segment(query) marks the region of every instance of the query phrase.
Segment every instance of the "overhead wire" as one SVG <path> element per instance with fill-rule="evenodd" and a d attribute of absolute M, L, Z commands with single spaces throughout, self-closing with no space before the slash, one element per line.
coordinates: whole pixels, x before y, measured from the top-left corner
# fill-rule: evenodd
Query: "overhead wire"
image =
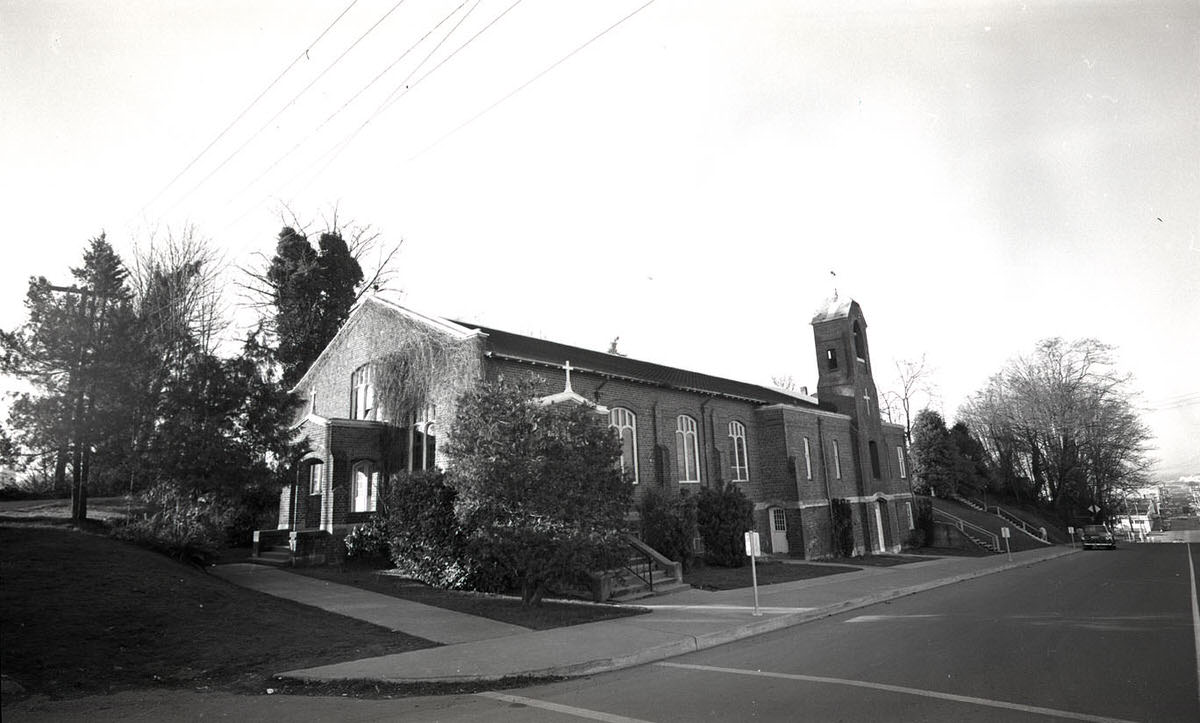
<path fill-rule="evenodd" d="M 383 108 L 382 104 L 350 136 L 337 144 L 320 156 L 283 187 L 280 192 L 268 195 L 264 200 L 268 200 L 273 196 L 281 196 L 283 190 L 300 178 L 305 176 L 328 156 L 331 158 L 296 192 L 304 190 L 323 173 L 349 143 Z M 479 5 L 482 0 L 477 0 L 474 4 L 401 82 L 396 87 L 385 99 L 385 105 L 401 88 L 406 91 L 417 84 L 408 82 L 455 32 Z M 421 77 L 418 81 L 423 80 L 439 67 L 463 49 L 523 0 L 516 0 L 513 4 L 452 52 L 428 73 Z M 228 224 L 225 230 L 239 223 L 258 206 L 253 204 L 243 213 Z M 460 5 L 417 42 L 414 47 L 422 42 L 438 27 L 442 25 L 460 9 Z"/>
<path fill-rule="evenodd" d="M 446 56 L 427 72 L 411 83 L 408 82 L 432 55 L 453 33 L 461 23 L 452 28 L 450 32 L 394 90 L 384 100 L 371 115 L 346 138 L 317 159 L 316 163 L 330 156 L 298 191 L 302 191 L 329 168 L 353 141 L 368 125 L 440 68 L 462 51 L 519 5 L 524 0 L 515 0 L 509 6 Z M 314 162 L 306 172 L 316 165 Z"/>
<path fill-rule="evenodd" d="M 390 8 L 301 90 L 248 138 L 170 207 L 168 213 L 189 197 L 241 152 L 309 90 L 342 60 L 369 35 L 401 6 L 407 0 L 399 0 Z"/>
<path fill-rule="evenodd" d="M 522 91 L 586 48 L 654 3 L 657 0 L 649 0 L 643 4 L 547 67 L 499 99 L 436 140 L 431 144 L 407 160 L 411 161 L 420 157 L 483 116 Z"/>
<path fill-rule="evenodd" d="M 198 153 L 165 185 L 140 209 L 137 215 L 142 215 L 211 149 L 252 109 L 293 69 L 300 60 L 309 57 L 309 53 L 325 36 L 356 4 L 359 0 L 352 0 L 315 39 L 308 43 L 304 50 L 297 55 L 255 98 Z"/>
<path fill-rule="evenodd" d="M 302 138 L 280 156 L 259 174 L 236 193 L 226 202 L 226 206 L 245 193 L 292 154 L 321 131 L 324 127 L 401 62 L 424 41 L 467 4 L 471 0 L 464 0 L 415 42 L 407 47 L 401 54 Z"/>

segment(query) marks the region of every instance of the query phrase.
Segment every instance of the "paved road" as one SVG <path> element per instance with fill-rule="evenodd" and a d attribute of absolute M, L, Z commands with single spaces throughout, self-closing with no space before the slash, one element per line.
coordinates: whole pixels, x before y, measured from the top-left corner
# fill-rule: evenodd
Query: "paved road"
<path fill-rule="evenodd" d="M 1093 551 L 981 578 L 657 664 L 584 679 L 481 695 L 382 701 L 197 695 L 181 699 L 181 694 L 129 694 L 70 707 L 47 707 L 44 712 L 62 720 L 85 712 L 90 719 L 158 720 L 161 716 L 203 718 L 323 720 L 610 720 L 692 721 L 699 720 L 990 721 L 1079 720 L 1200 721 L 1200 628 L 1188 552 L 1200 568 L 1200 545 L 1128 545 L 1116 551 Z"/>

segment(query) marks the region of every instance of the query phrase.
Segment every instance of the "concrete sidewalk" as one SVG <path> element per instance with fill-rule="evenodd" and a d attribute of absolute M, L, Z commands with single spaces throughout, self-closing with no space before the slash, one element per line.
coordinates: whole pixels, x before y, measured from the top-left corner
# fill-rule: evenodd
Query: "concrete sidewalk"
<path fill-rule="evenodd" d="M 435 642 L 454 645 L 532 632 L 528 628 L 413 602 L 365 590 L 292 573 L 263 565 L 240 563 L 214 566 L 212 573 L 238 585 L 367 622 Z"/>
<path fill-rule="evenodd" d="M 614 670 L 692 652 L 953 583 L 1076 553 L 1069 547 L 1052 547 L 1007 555 L 938 558 L 891 567 L 865 567 L 861 571 L 759 587 L 760 615 L 755 617 L 751 588 L 716 592 L 689 590 L 636 603 L 653 611 L 649 614 L 556 629 L 491 635 L 440 647 L 279 673 L 280 677 L 309 681 L 370 680 L 395 683 L 488 681 L 512 677 L 576 676 Z M 371 604 L 372 622 L 385 617 L 376 604 L 405 611 L 389 617 L 385 626 L 430 639 L 431 633 L 420 632 L 422 607 L 433 616 L 450 615 L 478 619 L 392 598 Z M 363 605 L 337 603 L 338 592 L 333 590 L 324 595 L 325 605 L 306 592 L 312 602 L 292 596 L 278 579 L 302 577 L 269 568 L 275 582 L 255 588 L 362 619 Z M 250 566 L 224 566 L 220 573 L 230 579 L 266 580 L 261 572 L 236 570 L 232 576 L 228 568 Z"/>

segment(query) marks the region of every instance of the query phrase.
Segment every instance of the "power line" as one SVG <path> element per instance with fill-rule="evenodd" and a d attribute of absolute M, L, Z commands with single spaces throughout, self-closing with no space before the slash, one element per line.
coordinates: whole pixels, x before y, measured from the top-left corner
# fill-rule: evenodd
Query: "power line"
<path fill-rule="evenodd" d="M 399 0 L 336 58 L 299 92 L 281 108 L 265 123 L 191 189 L 177 200 L 167 211 L 171 211 L 197 190 L 242 151 L 310 89 L 319 81 L 363 40 L 381 24 L 407 0 Z"/>
<path fill-rule="evenodd" d="M 592 44 L 654 3 L 657 0 L 649 0 L 642 5 L 603 30 L 599 33 L 550 65 L 510 92 L 459 125 L 410 158 L 409 161 L 415 160 L 444 141 L 523 90 Z"/>
<path fill-rule="evenodd" d="M 466 5 L 469 0 L 464 0 L 460 4 L 438 22 L 365 85 L 360 89 L 291 148 L 280 156 L 257 176 L 231 197 L 226 204 L 227 207 L 236 198 L 242 195 L 283 161 L 317 134 L 325 126 L 402 61 L 434 32 Z"/>
<path fill-rule="evenodd" d="M 305 170 L 305 174 L 328 155 L 328 160 L 312 175 L 307 183 L 298 190 L 303 190 L 325 171 L 369 124 L 459 53 L 522 2 L 522 0 L 515 0 L 512 4 L 450 53 L 426 73 L 410 84 L 408 82 L 465 20 L 466 16 L 455 25 L 447 34 L 385 99 L 367 119 L 347 137 L 320 157 Z M 467 14 L 479 6 L 477 2 Z"/>
<path fill-rule="evenodd" d="M 269 91 L 273 89 L 286 74 L 303 58 L 307 58 L 310 50 L 354 7 L 358 0 L 352 0 L 338 15 L 338 16 L 287 65 L 240 113 L 181 170 L 164 186 L 139 210 L 138 215 L 142 215 L 151 206 L 189 170 L 247 114 Z"/>
<path fill-rule="evenodd" d="M 417 83 L 407 84 L 412 77 L 453 34 L 480 4 L 481 0 L 476 0 L 475 4 L 459 20 L 435 46 L 397 86 L 386 98 L 390 99 L 399 90 L 403 88 L 406 92 L 463 49 L 523 0 L 517 0 L 504 11 L 451 53 L 433 69 L 420 78 Z M 348 137 L 328 150 L 282 187 L 287 188 L 298 178 L 307 174 L 328 156 L 329 160 L 318 170 L 300 190 L 308 187 L 336 158 L 359 132 L 373 119 L 383 111 L 383 104 Z M 414 44 L 413 49 L 422 42 L 448 19 L 454 15 L 462 6 L 461 4 Z M 227 229 L 239 223 L 255 209 L 257 205 L 252 205 L 225 227 Z M 269 194 L 264 200 L 269 200 L 273 194 Z"/>

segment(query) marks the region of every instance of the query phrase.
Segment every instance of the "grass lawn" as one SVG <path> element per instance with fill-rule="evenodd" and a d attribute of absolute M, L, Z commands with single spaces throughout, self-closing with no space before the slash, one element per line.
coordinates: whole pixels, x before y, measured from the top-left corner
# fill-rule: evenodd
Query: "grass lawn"
<path fill-rule="evenodd" d="M 0 525 L 0 669 L 30 692 L 60 697 L 156 686 L 223 689 L 262 693 L 272 673 L 334 662 L 433 647 L 435 643 L 242 588 L 148 550 L 60 525 L 5 522 Z"/>
<path fill-rule="evenodd" d="M 787 563 L 775 561 L 756 562 L 756 571 L 758 584 L 763 585 L 809 579 L 848 572 L 858 571 L 857 567 L 822 564 Z M 684 574 L 684 582 L 690 584 L 695 588 L 709 590 L 726 590 L 752 587 L 751 565 L 747 564 L 740 568 L 728 568 L 713 566 L 699 565 Z"/>
<path fill-rule="evenodd" d="M 610 605 L 585 603 L 546 601 L 539 607 L 523 607 L 519 598 L 468 592 L 437 589 L 420 582 L 371 570 L 340 570 L 334 567 L 295 568 L 291 571 L 428 605 L 452 610 L 538 630 L 542 630 L 646 613 L 647 609 Z"/>

